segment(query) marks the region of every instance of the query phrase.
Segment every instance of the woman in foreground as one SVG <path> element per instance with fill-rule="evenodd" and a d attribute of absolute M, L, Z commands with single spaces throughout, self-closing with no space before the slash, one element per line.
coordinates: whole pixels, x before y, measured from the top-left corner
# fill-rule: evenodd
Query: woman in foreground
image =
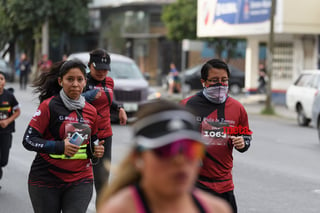
<path fill-rule="evenodd" d="M 210 195 L 194 187 L 198 172 L 205 149 L 202 139 L 196 125 L 194 115 L 181 106 L 165 101 L 161 100 L 145 104 L 141 110 L 137 115 L 137 121 L 133 124 L 134 145 L 131 151 L 121 164 L 110 185 L 104 189 L 99 200 L 97 213 L 116 213 L 120 212 L 133 213 L 156 212 L 166 213 L 170 212 L 177 213 L 209 212 L 216 213 L 230 213 L 231 209 L 227 203 L 219 198 Z"/>

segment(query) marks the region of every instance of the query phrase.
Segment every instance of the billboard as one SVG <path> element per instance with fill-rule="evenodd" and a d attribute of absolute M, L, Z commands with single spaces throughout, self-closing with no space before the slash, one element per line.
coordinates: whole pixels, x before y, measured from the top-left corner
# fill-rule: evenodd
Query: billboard
<path fill-rule="evenodd" d="M 271 6 L 272 3 L 271 0 L 198 0 L 197 17 L 197 33 L 198 37 L 231 36 L 243 36 L 259 34 L 264 34 L 269 33 Z"/>

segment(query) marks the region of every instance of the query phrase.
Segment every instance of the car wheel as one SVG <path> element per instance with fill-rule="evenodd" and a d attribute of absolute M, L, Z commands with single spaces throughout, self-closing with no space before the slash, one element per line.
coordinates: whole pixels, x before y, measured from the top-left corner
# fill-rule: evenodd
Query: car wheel
<path fill-rule="evenodd" d="M 237 84 L 232 84 L 229 86 L 229 90 L 231 94 L 235 95 L 240 94 L 241 91 L 241 87 Z"/>
<path fill-rule="evenodd" d="M 297 112 L 298 113 L 297 116 L 297 120 L 299 125 L 302 126 L 308 126 L 310 122 L 310 119 L 306 118 L 305 113 L 302 106 L 299 106 Z"/>

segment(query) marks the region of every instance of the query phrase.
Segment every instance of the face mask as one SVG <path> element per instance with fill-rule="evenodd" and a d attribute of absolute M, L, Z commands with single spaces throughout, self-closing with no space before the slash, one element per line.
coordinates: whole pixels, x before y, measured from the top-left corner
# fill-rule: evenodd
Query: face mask
<path fill-rule="evenodd" d="M 208 87 L 204 87 L 203 91 L 203 95 L 211 102 L 213 103 L 220 104 L 226 101 L 226 100 L 228 93 L 228 86 L 224 84 L 219 83 L 215 83 L 217 84 L 211 85 Z"/>

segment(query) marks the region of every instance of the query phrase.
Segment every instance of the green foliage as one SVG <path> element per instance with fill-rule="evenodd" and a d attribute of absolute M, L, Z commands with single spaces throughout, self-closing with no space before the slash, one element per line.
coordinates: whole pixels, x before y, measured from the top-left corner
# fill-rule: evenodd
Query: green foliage
<path fill-rule="evenodd" d="M 183 39 L 196 39 L 196 29 L 197 7 L 197 0 L 177 0 L 176 2 L 166 6 L 163 8 L 162 19 L 168 31 L 167 37 L 171 39 L 179 41 Z"/>
<path fill-rule="evenodd" d="M 173 40 L 180 41 L 184 39 L 198 39 L 196 34 L 197 16 L 197 0 L 177 0 L 176 2 L 171 4 L 164 7 L 162 15 L 162 20 L 165 24 L 168 31 L 167 37 Z M 227 57 L 226 61 L 228 62 L 231 57 L 236 57 L 236 51 L 237 44 L 240 39 L 220 38 L 201 38 L 201 40 L 208 41 L 210 45 L 215 51 L 216 55 L 215 57 L 222 58 L 222 51 L 227 51 Z"/>
<path fill-rule="evenodd" d="M 46 20 L 49 20 L 50 31 L 58 33 L 64 32 L 69 33 L 84 33 L 88 27 L 88 10 L 87 5 L 91 0 L 49 0 L 2 0 L 0 3 L 0 50 L 4 44 L 17 38 L 24 40 L 23 43 L 26 42 L 30 44 L 30 41 L 25 41 L 35 36 L 33 35 L 41 32 L 41 27 Z"/>
<path fill-rule="evenodd" d="M 273 107 L 267 107 L 269 108 L 264 108 L 261 112 L 261 114 L 266 115 L 276 115 L 275 111 Z"/>

